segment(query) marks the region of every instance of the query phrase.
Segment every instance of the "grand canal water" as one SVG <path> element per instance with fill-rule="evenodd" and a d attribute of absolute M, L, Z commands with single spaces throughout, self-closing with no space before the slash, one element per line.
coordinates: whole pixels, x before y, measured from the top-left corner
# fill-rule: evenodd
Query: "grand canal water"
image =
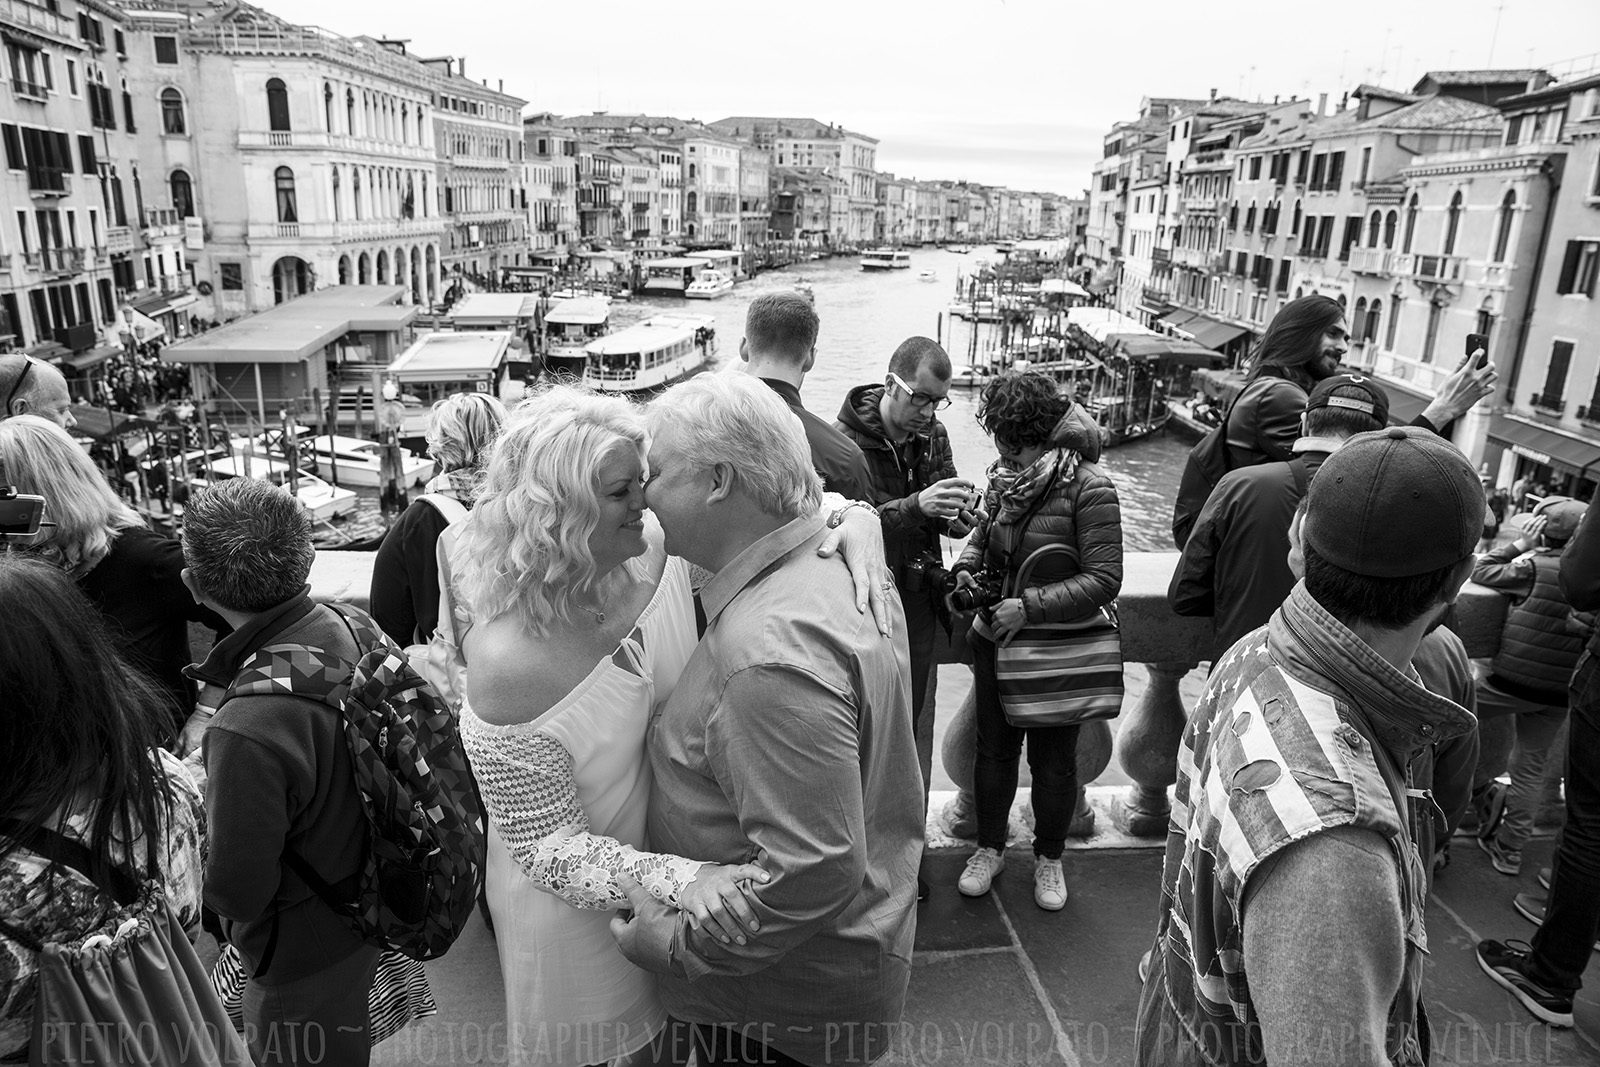
<path fill-rule="evenodd" d="M 627 324 L 671 308 L 710 315 L 716 318 L 720 364 L 736 361 L 748 305 L 757 295 L 806 283 L 812 288 L 821 325 L 816 366 L 808 376 L 802 393 L 807 409 L 832 420 L 850 387 L 882 379 L 890 356 L 899 343 L 911 335 L 939 336 L 957 361 L 965 361 L 971 340 L 967 325 L 944 314 L 953 296 L 958 275 L 975 271 L 979 260 L 997 258 L 993 248 L 980 248 L 966 256 L 935 249 L 913 250 L 910 270 L 862 273 L 854 256 L 817 261 L 759 275 L 714 302 L 654 296 L 614 305 L 613 324 Z M 1177 437 L 1158 436 L 1107 452 L 1103 465 L 1116 483 L 1122 507 L 1126 548 L 1131 551 L 1170 550 L 1170 517 L 1176 487 L 1188 445 Z M 949 431 L 958 472 L 979 482 L 996 453 L 976 420 L 977 392 L 953 391 L 951 406 L 939 415 Z M 993 344 L 992 327 L 980 327 L 979 352 Z M 924 269 L 938 274 L 933 283 L 918 279 Z"/>

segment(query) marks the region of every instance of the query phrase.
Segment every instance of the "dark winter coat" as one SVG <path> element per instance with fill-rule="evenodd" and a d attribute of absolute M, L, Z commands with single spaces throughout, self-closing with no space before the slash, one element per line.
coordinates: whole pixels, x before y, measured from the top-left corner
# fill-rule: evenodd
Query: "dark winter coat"
<path fill-rule="evenodd" d="M 1056 426 L 1048 445 L 1077 451 L 1083 458 L 1069 480 L 1059 481 L 1048 489 L 1049 498 L 1036 510 L 1017 544 L 1017 521 L 998 521 L 998 495 L 991 489 L 987 510 L 989 515 L 972 535 L 956 566 L 1014 575 L 1025 559 L 1041 546 L 1065 544 L 1071 553 L 1047 557 L 1033 570 L 1029 588 L 1020 592 L 1028 623 L 1077 621 L 1115 600 L 1123 579 L 1123 553 L 1119 503 L 1114 485 L 1097 464 L 1103 442 L 1097 422 L 1076 403 Z"/>
<path fill-rule="evenodd" d="M 835 427 L 858 445 L 865 456 L 872 485 L 872 499 L 882 519 L 886 557 L 897 583 L 904 589 L 905 563 L 935 548 L 939 534 L 947 532 L 947 522 L 925 515 L 915 501 L 918 491 L 936 482 L 957 476 L 947 430 L 935 417 L 925 431 L 896 446 L 887 437 L 879 411 L 884 385 L 870 384 L 852 388 L 842 406 Z"/>

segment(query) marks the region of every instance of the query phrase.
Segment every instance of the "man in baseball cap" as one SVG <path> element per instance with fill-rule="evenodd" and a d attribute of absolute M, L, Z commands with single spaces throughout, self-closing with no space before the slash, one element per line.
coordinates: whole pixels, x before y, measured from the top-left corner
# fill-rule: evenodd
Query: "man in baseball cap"
<path fill-rule="evenodd" d="M 1217 665 L 1181 739 L 1178 791 L 1188 824 L 1171 827 L 1163 883 L 1163 912 L 1139 1009 L 1138 1062 L 1286 1062 L 1303 1057 L 1308 1039 L 1332 1062 L 1422 1063 L 1425 1020 L 1419 1002 L 1428 840 L 1413 839 L 1413 827 L 1430 825 L 1433 806 L 1410 795 L 1413 772 L 1441 741 L 1471 736 L 1471 710 L 1437 692 L 1413 658 L 1426 635 L 1460 685 L 1436 689 L 1466 690 L 1467 660 L 1459 639 L 1438 625 L 1470 573 L 1482 518 L 1482 490 L 1471 464 L 1449 443 L 1421 428 L 1400 427 L 1354 434 L 1326 458 L 1310 485 L 1302 526 L 1305 576 L 1266 625 L 1235 644 Z"/>
<path fill-rule="evenodd" d="M 1385 427 L 1390 401 L 1377 381 L 1355 373 L 1337 373 L 1318 382 L 1309 394 L 1292 460 L 1240 468 L 1225 475 L 1207 500 L 1188 539 L 1168 591 L 1175 614 L 1212 617 L 1214 626 L 1213 663 L 1239 639 L 1262 625 L 1283 602 L 1296 580 L 1287 563 L 1289 523 L 1315 472 L 1352 435 Z"/>

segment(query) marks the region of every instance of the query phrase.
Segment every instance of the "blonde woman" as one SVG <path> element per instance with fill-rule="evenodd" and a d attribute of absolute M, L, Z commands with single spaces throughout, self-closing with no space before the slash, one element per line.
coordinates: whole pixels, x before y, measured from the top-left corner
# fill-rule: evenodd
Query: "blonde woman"
<path fill-rule="evenodd" d="M 511 1062 L 581 1066 L 643 1056 L 666 1022 L 652 975 L 633 967 L 617 949 L 607 926 L 613 910 L 627 904 L 617 876 L 627 874 L 694 923 L 732 941 L 761 936 L 739 885 L 767 875 L 754 864 L 722 866 L 643 851 L 650 777 L 644 737 L 652 713 L 670 694 L 697 641 L 688 565 L 663 549 L 661 530 L 644 509 L 646 432 L 640 412 L 627 401 L 557 385 L 515 410 L 496 444 L 482 491 L 449 563 L 475 623 L 464 639 L 471 689 L 461 712 L 462 735 L 491 818 L 486 878 L 506 990 Z M 877 518 L 869 509 L 850 523 L 852 540 L 865 533 L 873 580 L 884 581 Z"/>
<path fill-rule="evenodd" d="M 61 425 L 38 416 L 22 415 L 0 421 L 0 484 L 14 485 L 19 492 L 44 496 L 46 526 L 30 544 L 9 546 L 46 558 L 66 570 L 105 617 L 114 643 L 133 665 L 148 674 L 168 699 L 174 737 L 194 708 L 196 690 L 182 670 L 193 661 L 187 624 L 200 621 L 221 634 L 228 625 L 211 611 L 196 604 L 181 581 L 183 559 L 179 542 L 149 530 L 135 511 L 119 498 L 98 468 Z"/>
<path fill-rule="evenodd" d="M 435 459 L 440 472 L 425 486 L 424 496 L 413 501 L 386 535 L 375 556 L 370 594 L 371 614 L 390 637 L 403 646 L 427 642 L 437 628 L 440 597 L 436 547 L 444 529 L 474 507 L 491 447 L 506 417 L 505 405 L 488 393 L 456 393 L 437 402 L 430 411 L 426 434 L 429 454 Z"/>

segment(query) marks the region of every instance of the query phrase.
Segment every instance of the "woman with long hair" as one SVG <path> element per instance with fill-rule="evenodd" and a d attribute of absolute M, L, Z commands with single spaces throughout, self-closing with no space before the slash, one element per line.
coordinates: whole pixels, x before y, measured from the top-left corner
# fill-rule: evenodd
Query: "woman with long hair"
<path fill-rule="evenodd" d="M 464 637 L 469 689 L 461 710 L 461 734 L 491 818 L 485 883 L 506 989 L 511 1061 L 582 1066 L 643 1055 L 667 1021 L 652 977 L 623 958 L 608 928 L 613 911 L 626 905 L 624 875 L 726 941 L 758 937 L 741 885 L 768 877 L 757 864 L 723 866 L 644 851 L 650 772 L 644 739 L 653 711 L 668 699 L 698 640 L 688 563 L 665 552 L 662 531 L 644 507 L 646 432 L 642 413 L 627 400 L 554 385 L 514 410 L 498 438 L 477 500 L 448 562 L 473 624 Z M 861 529 L 879 538 L 877 516 L 865 508 Z M 887 576 L 880 566 L 869 580 L 877 588 Z"/>
<path fill-rule="evenodd" d="M 424 488 L 425 497 L 414 500 L 387 533 L 375 556 L 370 593 L 371 613 L 387 634 L 402 646 L 427 642 L 437 628 L 440 599 L 437 546 L 443 530 L 470 510 L 476 501 L 492 444 L 506 418 L 506 407 L 489 393 L 456 393 L 437 402 L 430 411 L 426 433 L 429 454 L 434 458 L 440 471 Z"/>
<path fill-rule="evenodd" d="M 953 569 L 960 588 L 978 587 L 977 573 L 1000 591 L 1001 599 L 979 613 L 967 638 L 974 653 L 976 751 L 973 780 L 979 843 L 957 884 L 962 895 L 983 896 L 1004 867 L 1010 810 L 1015 797 L 1021 752 L 1026 742 L 1036 820 L 1034 893 L 1038 907 L 1058 911 L 1068 898 L 1061 858 L 1077 797 L 1078 724 L 1024 727 L 1011 724 L 1001 703 L 997 674 L 997 651 L 1027 625 L 1088 621 L 1110 605 L 1120 590 L 1124 570 L 1120 509 L 1115 487 L 1097 464 L 1102 446 L 1101 428 L 1082 406 L 1060 394 L 1055 380 L 1045 373 L 1025 371 L 993 378 L 981 392 L 978 420 L 994 441 L 1000 456 L 988 471 L 987 511 Z M 1022 565 L 1039 550 L 1057 545 L 1067 550 L 1043 556 L 1023 584 Z"/>
<path fill-rule="evenodd" d="M 175 736 L 194 708 L 196 690 L 182 670 L 192 662 L 188 626 L 191 621 L 204 623 L 217 632 L 226 632 L 228 625 L 211 611 L 196 604 L 181 580 L 183 561 L 179 541 L 151 531 L 132 508 L 120 498 L 81 447 L 57 423 L 26 414 L 0 421 L 0 483 L 44 498 L 47 525 L 30 543 L 10 545 L 51 561 L 68 573 L 104 616 L 113 642 L 134 666 L 157 684 L 168 707 L 168 734 Z"/>
<path fill-rule="evenodd" d="M 5 754 L 7 772 L 0 776 L 0 813 L 17 822 L 54 831 L 87 847 L 97 869 L 129 868 L 142 878 L 151 871 L 164 885 L 168 899 L 191 937 L 198 932 L 201 902 L 203 804 L 199 790 L 176 758 L 158 747 L 171 726 L 165 696 L 119 654 L 102 617 L 61 568 L 16 554 L 0 554 L 0 599 L 7 617 L 0 631 L 0 748 Z M 0 833 L 0 921 L 38 943 L 65 940 L 91 932 L 111 915 L 116 903 L 85 876 L 49 861 L 9 833 Z M 0 1059 L 10 1058 L 29 1043 L 35 1000 L 36 952 L 6 934 L 0 936 Z"/>
<path fill-rule="evenodd" d="M 1341 360 L 1349 350 L 1349 333 L 1343 306 L 1327 296 L 1311 295 L 1289 302 L 1275 316 L 1255 349 L 1246 382 L 1228 417 L 1227 436 L 1230 469 L 1266 462 L 1291 460 L 1293 443 L 1300 435 L 1300 420 L 1309 392 L 1317 382 L 1337 372 Z"/>

